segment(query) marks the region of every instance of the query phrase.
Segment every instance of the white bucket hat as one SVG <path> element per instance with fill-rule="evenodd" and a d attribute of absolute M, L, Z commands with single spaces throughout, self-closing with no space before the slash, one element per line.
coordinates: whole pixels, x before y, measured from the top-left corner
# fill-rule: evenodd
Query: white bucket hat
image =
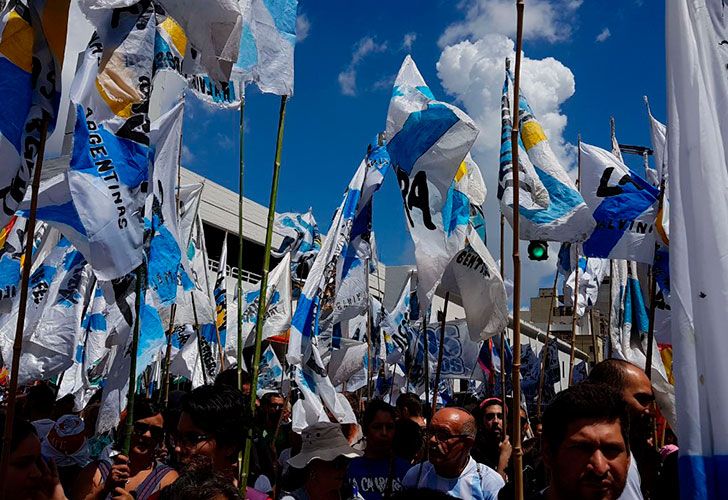
<path fill-rule="evenodd" d="M 308 427 L 302 431 L 302 448 L 300 453 L 288 460 L 289 465 L 295 468 L 300 469 L 305 468 L 312 460 L 319 459 L 327 462 L 335 460 L 337 457 L 342 456 L 349 458 L 355 458 L 361 456 L 363 453 L 351 447 L 342 432 L 339 424 L 328 422 L 319 422 Z"/>

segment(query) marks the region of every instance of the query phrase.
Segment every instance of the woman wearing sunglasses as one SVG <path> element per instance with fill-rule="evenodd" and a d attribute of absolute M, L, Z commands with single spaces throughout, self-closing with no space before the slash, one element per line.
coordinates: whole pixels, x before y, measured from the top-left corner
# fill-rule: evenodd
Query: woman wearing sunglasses
<path fill-rule="evenodd" d="M 346 483 L 347 469 L 351 458 L 359 457 L 362 453 L 349 445 L 341 430 L 341 425 L 328 422 L 319 422 L 308 427 L 302 431 L 302 448 L 300 453 L 288 460 L 289 465 L 297 469 L 303 469 L 306 480 L 304 485 L 298 489 L 281 497 L 282 500 L 346 500 L 354 498 L 361 498 L 356 492 L 352 492 Z"/>
<path fill-rule="evenodd" d="M 144 500 L 157 498 L 159 491 L 176 480 L 178 476 L 177 472 L 171 468 L 156 461 L 157 452 L 164 439 L 163 417 L 158 408 L 147 398 L 137 397 L 134 402 L 134 423 L 129 456 L 117 455 L 112 459 L 113 463 L 103 460 L 92 463 L 80 472 L 72 496 L 74 500 L 131 499 Z M 118 436 L 123 436 L 125 425 L 125 418 L 121 419 Z"/>

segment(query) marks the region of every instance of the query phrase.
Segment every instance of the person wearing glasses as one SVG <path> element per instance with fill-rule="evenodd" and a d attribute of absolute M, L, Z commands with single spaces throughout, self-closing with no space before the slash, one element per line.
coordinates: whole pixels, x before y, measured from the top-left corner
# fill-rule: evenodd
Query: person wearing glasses
<path fill-rule="evenodd" d="M 351 447 L 341 429 L 341 425 L 329 422 L 318 422 L 304 429 L 301 434 L 302 440 L 302 447 L 299 453 L 288 460 L 289 465 L 294 468 L 302 470 L 306 481 L 301 487 L 291 492 L 282 495 L 280 500 L 339 500 L 362 499 L 359 495 L 351 489 L 346 481 L 347 475 L 347 468 L 352 458 L 358 457 L 363 453 Z"/>
<path fill-rule="evenodd" d="M 365 500 L 381 500 L 388 497 L 402 489 L 401 481 L 411 465 L 401 458 L 395 456 L 393 446 L 396 424 L 396 411 L 394 407 L 379 399 L 374 399 L 366 406 L 361 424 L 366 441 L 364 456 L 353 459 L 348 469 L 348 481 Z"/>
<path fill-rule="evenodd" d="M 134 421 L 129 456 L 118 454 L 112 458 L 113 463 L 103 460 L 91 463 L 80 472 L 75 484 L 72 499 L 94 500 L 111 499 L 117 500 L 134 498 L 141 500 L 155 498 L 159 491 L 176 480 L 178 476 L 177 472 L 169 466 L 161 464 L 156 461 L 157 452 L 164 439 L 163 417 L 159 409 L 148 399 L 138 396 L 134 400 Z M 124 435 L 126 417 L 123 416 L 118 428 L 120 438 Z"/>
<path fill-rule="evenodd" d="M 456 408 L 444 408 L 435 413 L 428 429 L 428 438 L 429 460 L 414 466 L 408 471 L 403 480 L 404 489 L 417 488 L 426 488 L 443 492 L 464 500 L 485 500 L 496 499 L 500 490 L 506 485 L 503 478 L 494 470 L 486 465 L 476 462 L 470 455 L 476 436 L 476 425 L 474 417 L 464 409 Z"/>

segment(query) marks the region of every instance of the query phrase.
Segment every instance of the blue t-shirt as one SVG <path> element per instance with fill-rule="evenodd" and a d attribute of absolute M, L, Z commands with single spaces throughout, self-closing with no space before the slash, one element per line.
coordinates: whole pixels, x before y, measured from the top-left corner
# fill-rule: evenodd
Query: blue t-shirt
<path fill-rule="evenodd" d="M 387 483 L 390 472 L 390 459 L 374 459 L 363 457 L 353 458 L 349 465 L 347 475 L 348 480 L 353 489 L 362 497 L 366 500 L 382 500 L 387 487 Z M 411 466 L 404 460 L 400 458 L 395 458 L 392 464 L 392 480 L 391 493 L 394 494 L 402 489 L 402 480 Z"/>

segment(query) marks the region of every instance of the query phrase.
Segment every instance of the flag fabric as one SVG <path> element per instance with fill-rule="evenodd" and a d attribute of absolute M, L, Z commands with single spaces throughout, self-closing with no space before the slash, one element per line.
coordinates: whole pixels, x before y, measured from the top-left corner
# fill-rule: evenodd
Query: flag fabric
<path fill-rule="evenodd" d="M 265 340 L 288 331 L 291 325 L 292 309 L 291 300 L 290 254 L 286 254 L 269 275 L 262 334 L 261 340 Z M 255 342 L 255 330 L 257 322 L 260 296 L 260 282 L 255 289 L 243 293 L 242 320 L 244 347 L 253 346 Z M 237 357 L 238 324 L 236 319 L 228 324 L 226 336 L 225 352 L 234 359 Z M 231 304 L 231 310 L 237 310 L 237 304 Z"/>
<path fill-rule="evenodd" d="M 208 277 L 208 255 L 206 249 L 201 217 L 197 212 L 188 214 L 193 220 L 191 231 L 191 235 L 188 240 L 187 255 L 189 266 L 188 274 L 194 286 L 191 291 L 187 292 L 179 289 L 176 304 L 175 325 L 196 325 L 215 324 L 216 310 L 212 287 Z M 180 227 L 184 229 L 186 225 L 183 217 Z M 163 321 L 169 321 L 163 317 Z"/>
<path fill-rule="evenodd" d="M 321 236 L 311 208 L 305 214 L 295 213 L 284 213 L 276 215 L 275 226 L 275 231 L 284 236 L 279 250 L 272 250 L 271 255 L 281 259 L 286 252 L 291 252 L 291 272 L 295 277 L 299 266 L 312 263 L 321 248 Z"/>
<path fill-rule="evenodd" d="M 411 313 L 410 308 L 412 289 L 412 273 L 409 273 L 407 279 L 404 284 L 399 298 L 393 309 L 385 315 L 382 326 L 384 331 L 391 339 L 394 348 L 387 358 L 387 363 L 396 363 L 408 349 L 408 341 L 411 329 L 410 318 Z"/>
<path fill-rule="evenodd" d="M 214 293 L 216 311 L 215 324 L 221 340 L 222 346 L 226 346 L 227 322 L 227 286 L 226 282 L 227 276 L 227 232 L 223 241 L 221 255 L 215 284 Z"/>
<path fill-rule="evenodd" d="M 478 365 L 481 369 L 484 375 L 486 380 L 492 383 L 495 377 L 495 369 L 493 355 L 495 351 L 494 340 L 495 339 L 491 338 L 484 341 L 481 345 L 478 356 Z"/>
<path fill-rule="evenodd" d="M 156 305 L 165 307 L 171 305 L 177 299 L 178 283 L 182 291 L 188 291 L 195 287 L 184 268 L 186 263 L 186 247 L 179 239 L 179 232 L 176 193 L 176 182 L 182 137 L 183 103 L 181 102 L 151 125 L 151 158 L 153 166 L 151 195 L 147 198 L 145 212 L 145 227 L 150 234 L 149 247 L 147 251 L 148 261 L 147 272 L 149 288 L 155 295 Z"/>
<path fill-rule="evenodd" d="M 255 83 L 263 93 L 292 96 L 294 84 L 294 52 L 296 40 L 296 25 L 298 0 L 281 0 L 273 2 L 266 0 L 242 0 L 245 21 L 240 40 L 239 54 L 233 69 L 233 77 L 242 81 Z"/>
<path fill-rule="evenodd" d="M 71 90 L 71 99 L 76 116 L 73 149 L 66 181 L 70 196 L 65 205 L 39 208 L 38 217 L 52 225 L 58 224 L 61 231 L 72 228 L 66 235 L 88 261 L 99 279 L 108 281 L 128 274 L 142 263 L 142 251 L 144 228 L 142 217 L 146 185 L 149 179 L 149 147 L 148 96 L 152 73 L 155 22 L 153 5 L 143 9 L 121 9 L 108 16 L 103 31 L 94 35 L 84 54 Z"/>
<path fill-rule="evenodd" d="M 575 365 L 573 375 L 573 379 L 572 383 L 575 385 L 582 382 L 587 379 L 588 374 L 587 369 L 587 361 L 581 361 Z"/>
<path fill-rule="evenodd" d="M 306 378 L 295 381 L 304 395 L 304 389 L 312 391 L 312 397 L 320 396 L 328 409 L 340 423 L 354 422 L 355 418 L 348 401 L 336 392 L 326 372 L 319 350 L 319 333 L 332 329 L 336 323 L 355 316 L 368 304 L 368 286 L 365 278 L 368 268 L 363 261 L 370 249 L 367 236 L 371 219 L 371 200 L 374 193 L 380 186 L 389 163 L 389 157 L 385 148 L 378 145 L 372 147 L 352 178 L 342 201 L 334 216 L 331 227 L 307 278 L 291 323 L 291 333 L 287 358 L 290 365 L 300 364 L 301 370 L 294 370 L 294 376 Z M 316 404 L 308 409 L 323 407 Z M 299 415 L 303 415 L 302 410 L 297 410 Z M 307 417 L 314 418 L 309 411 Z"/>
<path fill-rule="evenodd" d="M 0 203 L 2 207 L 0 214 L 0 227 L 6 226 L 23 199 L 32 176 L 37 159 L 38 147 L 46 138 L 41 136 L 43 118 L 48 120 L 47 138 L 52 133 L 55 128 L 60 102 L 62 68 L 64 56 L 70 0 L 24 0 L 6 3 L 6 7 L 0 10 L 0 102 Z"/>
<path fill-rule="evenodd" d="M 590 257 L 625 259 L 651 264 L 654 258 L 655 240 L 655 218 L 657 214 L 659 191 L 632 171 L 615 155 L 603 149 L 581 142 L 580 153 L 582 170 L 581 189 L 596 223 L 595 229 L 583 243 L 583 255 Z"/>
<path fill-rule="evenodd" d="M 331 357 L 329 362 L 328 371 L 332 384 L 336 387 L 342 386 L 342 391 L 351 392 L 357 390 L 366 384 L 367 376 L 367 368 L 369 363 L 367 342 L 350 339 L 343 339 L 340 344 L 340 348 L 334 349 L 331 353 Z"/>
<path fill-rule="evenodd" d="M 29 299 L 25 316 L 25 329 L 23 335 L 23 348 L 18 381 L 22 384 L 35 380 L 46 380 L 60 374 L 72 365 L 81 330 L 82 315 L 91 298 L 89 294 L 92 277 L 91 271 L 83 257 L 65 238 L 60 238 L 54 248 L 45 260 L 37 266 L 29 280 Z M 19 295 L 13 302 L 12 312 L 4 316 L 0 334 L 3 359 L 11 361 L 19 306 Z"/>
<path fill-rule="evenodd" d="M 411 58 L 407 55 L 396 78 L 387 116 L 386 134 L 389 139 L 387 148 L 401 188 L 407 225 L 414 242 L 417 265 L 419 305 L 424 310 L 428 308 L 445 269 L 456 253 L 463 248 L 469 217 L 469 200 L 466 194 L 456 191 L 453 180 L 460 166 L 476 140 L 478 130 L 472 119 L 459 109 L 443 102 L 437 101 Z"/>
<path fill-rule="evenodd" d="M 506 291 L 496 263 L 472 226 L 469 228 L 465 247 L 457 253 L 445 270 L 440 284 L 439 293 L 451 292 L 459 297 L 464 309 L 469 332 L 473 341 L 484 340 L 502 332 L 506 328 L 508 321 L 508 309 Z"/>
<path fill-rule="evenodd" d="M 478 365 L 478 358 L 480 351 L 480 341 L 473 341 L 468 329 L 468 323 L 464 320 L 446 321 L 445 330 L 443 356 L 441 368 L 441 379 L 459 379 L 472 378 L 479 379 L 480 375 L 476 369 Z M 432 323 L 427 327 L 428 341 L 428 346 L 436 368 L 441 332 L 441 323 Z M 418 349 L 424 350 L 424 339 L 420 339 Z M 434 384 L 435 371 L 431 369 L 430 376 Z"/>
<path fill-rule="evenodd" d="M 522 91 L 519 96 L 518 115 L 520 135 L 519 140 L 519 192 L 520 238 L 524 240 L 537 240 L 574 242 L 582 240 L 590 233 L 594 226 L 584 199 L 553 152 L 543 129 L 535 117 L 525 96 Z M 513 163 L 512 126 L 510 88 L 512 84 L 511 71 L 506 71 L 501 104 L 502 126 L 498 196 L 503 214 L 513 225 Z"/>
<path fill-rule="evenodd" d="M 541 367 L 539 360 L 530 344 L 523 344 L 521 352 L 521 366 L 520 370 L 523 395 L 528 399 L 532 399 L 537 396 L 538 388 L 540 380 Z"/>
<path fill-rule="evenodd" d="M 82 321 L 82 335 L 76 348 L 73 365 L 64 372 L 57 396 L 58 400 L 68 394 L 74 395 L 74 411 L 82 411 L 87 405 L 91 398 L 102 386 L 108 373 L 109 349 L 106 345 L 108 334 L 105 312 L 107 307 L 102 288 L 96 284 L 92 296 L 92 300 Z"/>
<path fill-rule="evenodd" d="M 591 257 L 579 257 L 579 278 L 577 297 L 576 316 L 581 317 L 585 314 L 587 307 L 591 308 L 597 303 L 599 288 L 604 278 L 608 276 L 610 271 L 610 261 L 607 259 L 603 259 Z M 573 305 L 576 275 L 576 271 L 572 271 L 564 284 L 564 304 L 568 306 Z"/>
<path fill-rule="evenodd" d="M 210 381 L 210 377 L 214 378 L 215 372 L 213 367 L 205 365 L 199 349 L 198 334 L 190 324 L 176 330 L 179 344 L 179 350 L 170 363 L 170 373 L 178 376 L 182 376 L 190 380 L 193 388 L 204 385 L 206 380 Z"/>
<path fill-rule="evenodd" d="M 21 265 L 24 253 L 25 232 L 25 228 L 27 224 L 27 219 L 14 215 L 3 228 L 0 234 L 0 313 L 6 313 L 10 312 L 13 302 L 19 291 L 21 278 Z"/>
<path fill-rule="evenodd" d="M 679 229 L 670 234 L 670 261 L 673 352 L 680 446 L 680 480 L 682 499 L 722 498 L 728 496 L 728 487 L 724 479 L 728 473 L 728 442 L 723 423 L 728 420 L 728 398 L 725 391 L 728 378 L 728 345 L 725 341 L 725 292 L 728 288 L 728 263 L 725 258 L 725 235 L 728 230 L 728 213 L 724 187 L 728 181 L 726 145 L 728 141 L 728 83 L 725 78 L 726 58 L 724 43 L 728 36 L 725 20 L 725 4 L 719 0 L 697 0 L 690 2 L 668 2 L 666 19 L 668 102 L 668 164 L 670 188 L 670 226 Z"/>
<path fill-rule="evenodd" d="M 643 369 L 646 365 L 647 335 L 649 328 L 649 318 L 642 291 L 637 275 L 637 263 L 616 259 L 612 264 L 612 302 L 610 332 L 610 339 L 613 357 L 628 361 Z M 657 342 L 653 340 L 652 365 L 652 373 L 651 380 L 657 404 L 672 428 L 676 428 L 675 401 L 674 389 L 668 379 L 660 354 Z"/>
<path fill-rule="evenodd" d="M 539 362 L 540 366 L 543 366 L 543 357 L 547 351 L 548 352 L 548 356 L 545 374 L 545 382 L 552 386 L 561 380 L 561 366 L 559 358 L 558 340 L 552 339 L 548 341 L 548 345 L 543 347 L 542 348 L 539 355 Z"/>
<path fill-rule="evenodd" d="M 262 355 L 259 367 L 258 390 L 261 395 L 270 392 L 280 394 L 282 391 L 282 384 L 285 377 L 283 367 L 270 344 L 265 350 Z"/>
<path fill-rule="evenodd" d="M 492 338 L 492 360 L 493 368 L 498 372 L 506 371 L 504 372 L 509 375 L 512 371 L 513 361 L 513 355 L 509 340 L 508 341 L 507 335 L 504 340 L 504 352 L 503 359 L 501 359 L 501 349 L 500 351 L 501 339 L 504 333 L 500 333 Z"/>
<path fill-rule="evenodd" d="M 652 148 L 654 152 L 655 166 L 657 182 L 656 184 L 663 192 L 661 203 L 658 212 L 656 220 L 656 229 L 662 240 L 657 242 L 665 245 L 669 245 L 669 198 L 667 195 L 669 191 L 669 182 L 667 162 L 668 161 L 667 140 L 667 127 L 652 115 L 647 98 L 645 97 L 650 125 Z"/>

